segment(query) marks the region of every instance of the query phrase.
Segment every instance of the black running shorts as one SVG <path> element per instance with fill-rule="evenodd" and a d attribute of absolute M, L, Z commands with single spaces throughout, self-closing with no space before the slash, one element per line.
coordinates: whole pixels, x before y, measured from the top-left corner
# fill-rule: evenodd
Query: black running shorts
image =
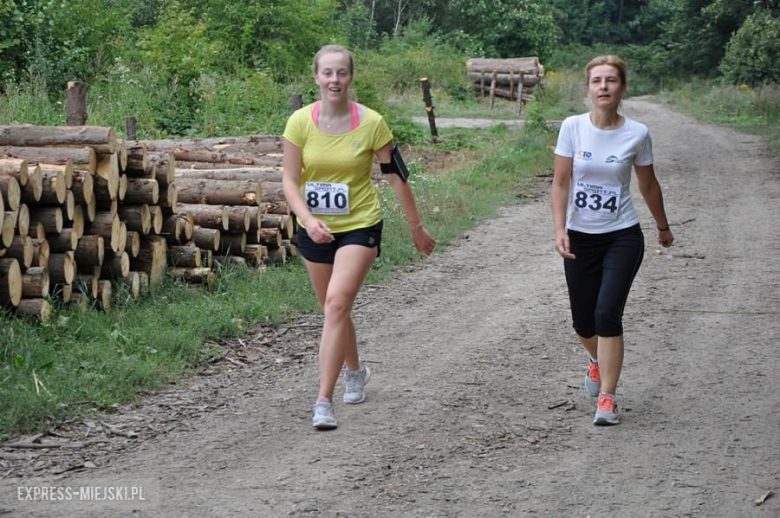
<path fill-rule="evenodd" d="M 383 222 L 381 221 L 373 226 L 340 233 L 336 233 L 332 234 L 335 239 L 328 243 L 323 244 L 315 243 L 309 236 L 304 227 L 299 227 L 297 238 L 297 246 L 300 253 L 306 260 L 311 262 L 333 264 L 337 250 L 342 247 L 348 245 L 358 245 L 371 248 L 377 247 L 377 258 L 381 252 L 381 243 Z"/>

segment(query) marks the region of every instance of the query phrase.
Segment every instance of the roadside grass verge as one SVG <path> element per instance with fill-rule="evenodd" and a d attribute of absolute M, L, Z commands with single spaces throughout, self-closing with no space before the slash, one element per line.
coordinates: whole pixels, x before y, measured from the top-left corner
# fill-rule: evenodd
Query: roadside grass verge
<path fill-rule="evenodd" d="M 663 90 L 657 95 L 657 99 L 680 111 L 700 120 L 716 123 L 749 133 L 761 135 L 766 138 L 770 147 L 776 152 L 780 152 L 780 85 L 769 84 L 753 88 L 747 85 L 731 85 L 719 82 L 697 80 L 677 86 L 676 88 Z"/>
<path fill-rule="evenodd" d="M 137 301 L 119 294 L 116 305 L 107 312 L 91 310 L 83 314 L 59 307 L 49 323 L 12 319 L 0 310 L 0 443 L 19 433 L 42 431 L 68 419 L 79 418 L 95 411 L 109 411 L 121 404 L 137 402 L 141 396 L 191 375 L 218 350 L 204 348 L 204 341 L 244 335 L 248 327 L 261 322 L 281 323 L 299 315 L 319 311 L 302 263 L 298 259 L 282 267 L 272 267 L 260 275 L 244 267 L 226 267 L 218 272 L 218 281 L 209 290 L 166 279 Z M 437 239 L 440 251 L 460 234 L 497 213 L 499 207 L 515 202 L 538 172 L 549 169 L 553 157 L 549 150 L 555 135 L 544 131 L 519 132 L 500 127 L 461 138 L 445 145 L 462 148 L 464 155 L 482 157 L 448 171 L 426 171 L 414 156 L 408 158 L 418 205 L 426 226 Z M 389 186 L 379 188 L 385 213 L 384 249 L 370 276 L 372 282 L 381 282 L 386 273 L 421 259 L 412 244 L 404 217 Z M 414 150 L 424 154 L 424 146 Z"/>

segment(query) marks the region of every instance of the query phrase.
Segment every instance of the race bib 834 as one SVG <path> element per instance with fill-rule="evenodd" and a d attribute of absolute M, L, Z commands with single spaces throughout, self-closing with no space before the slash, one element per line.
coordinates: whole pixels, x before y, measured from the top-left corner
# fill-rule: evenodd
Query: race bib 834
<path fill-rule="evenodd" d="M 604 219 L 608 220 L 617 219 L 620 205 L 621 186 L 618 184 L 596 184 L 579 181 L 577 181 L 574 192 L 574 210 L 584 216 L 597 219 Z"/>

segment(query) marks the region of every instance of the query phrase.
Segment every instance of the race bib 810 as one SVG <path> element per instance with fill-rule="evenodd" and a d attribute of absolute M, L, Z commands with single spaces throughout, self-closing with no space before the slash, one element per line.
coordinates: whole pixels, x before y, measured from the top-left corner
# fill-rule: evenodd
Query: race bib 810
<path fill-rule="evenodd" d="M 309 209 L 312 214 L 327 215 L 347 215 L 350 213 L 349 204 L 349 189 L 347 184 L 322 182 L 305 182 L 305 201 Z"/>

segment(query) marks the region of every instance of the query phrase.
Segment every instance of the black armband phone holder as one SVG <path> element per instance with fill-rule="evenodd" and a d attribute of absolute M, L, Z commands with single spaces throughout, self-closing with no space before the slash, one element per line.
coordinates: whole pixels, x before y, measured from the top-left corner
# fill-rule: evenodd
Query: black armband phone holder
<path fill-rule="evenodd" d="M 405 163 L 396 145 L 393 145 L 391 153 L 391 159 L 390 163 L 380 163 L 380 167 L 383 174 L 396 174 L 405 182 L 408 180 L 409 172 Z"/>

